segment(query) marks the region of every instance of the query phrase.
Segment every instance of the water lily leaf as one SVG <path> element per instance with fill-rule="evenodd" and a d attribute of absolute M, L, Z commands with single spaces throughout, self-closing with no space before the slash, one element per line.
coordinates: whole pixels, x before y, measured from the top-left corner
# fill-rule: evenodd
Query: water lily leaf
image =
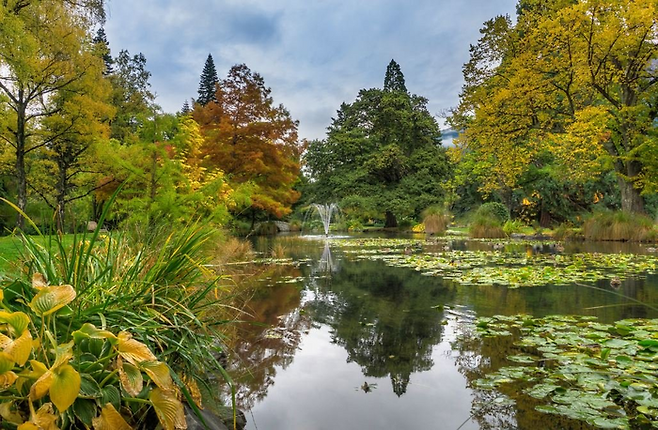
<path fill-rule="evenodd" d="M 169 368 L 166 363 L 155 361 L 150 362 L 144 362 L 140 363 L 140 368 L 146 373 L 157 386 L 166 391 L 174 390 L 175 386 L 171 377 Z"/>
<path fill-rule="evenodd" d="M 151 401 L 161 424 L 165 430 L 169 430 L 186 429 L 187 427 L 182 403 L 178 400 L 175 392 L 163 390 L 159 388 L 155 388 L 150 393 L 149 398 Z"/>
<path fill-rule="evenodd" d="M 29 305 L 32 310 L 39 315 L 46 316 L 51 314 L 70 303 L 75 299 L 76 295 L 74 288 L 70 285 L 62 285 L 58 286 L 44 287 L 35 295 Z"/>
<path fill-rule="evenodd" d="M 123 389 L 129 394 L 134 397 L 138 396 L 143 388 L 143 377 L 139 368 L 129 363 L 124 363 L 119 359 L 117 362 L 117 366 L 119 370 L 119 378 Z"/>
<path fill-rule="evenodd" d="M 71 406 L 80 393 L 81 378 L 78 372 L 70 365 L 66 364 L 61 366 L 54 370 L 53 375 L 54 375 L 51 387 L 49 392 L 51 401 L 54 403 L 60 413 L 63 412 Z"/>
<path fill-rule="evenodd" d="M 507 359 L 514 362 L 525 364 L 530 364 L 535 362 L 537 360 L 527 355 L 514 355 L 512 356 L 508 356 Z"/>
<path fill-rule="evenodd" d="M 117 411 L 111 403 L 107 403 L 102 409 L 100 416 L 92 420 L 94 429 L 97 430 L 132 430 L 132 428 Z"/>
<path fill-rule="evenodd" d="M 118 334 L 118 351 L 122 358 L 134 365 L 146 361 L 155 361 L 157 360 L 155 356 L 146 345 L 133 339 L 129 333 L 123 331 Z"/>
<path fill-rule="evenodd" d="M 9 324 L 8 325 L 15 331 L 11 334 L 15 336 L 20 336 L 28 327 L 30 322 L 30 318 L 26 314 L 22 312 L 15 312 L 11 313 L 3 311 L 0 311 L 0 322 Z"/>
<path fill-rule="evenodd" d="M 529 395 L 537 399 L 541 399 L 554 392 L 559 386 L 552 384 L 545 383 L 541 384 L 538 384 L 531 388 L 525 391 Z"/>

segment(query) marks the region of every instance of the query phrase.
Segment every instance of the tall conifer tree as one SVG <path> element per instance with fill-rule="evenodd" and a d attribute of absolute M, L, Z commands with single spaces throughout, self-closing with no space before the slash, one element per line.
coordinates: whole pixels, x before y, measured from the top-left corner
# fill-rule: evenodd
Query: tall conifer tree
<path fill-rule="evenodd" d="M 199 96 L 196 102 L 203 106 L 204 106 L 211 101 L 216 101 L 216 86 L 219 81 L 213 59 L 210 53 L 207 58 L 200 78 L 200 82 L 198 92 Z"/>
<path fill-rule="evenodd" d="M 398 63 L 392 59 L 387 68 L 384 81 L 384 90 L 389 92 L 398 91 L 406 93 L 407 91 L 404 76 Z"/>

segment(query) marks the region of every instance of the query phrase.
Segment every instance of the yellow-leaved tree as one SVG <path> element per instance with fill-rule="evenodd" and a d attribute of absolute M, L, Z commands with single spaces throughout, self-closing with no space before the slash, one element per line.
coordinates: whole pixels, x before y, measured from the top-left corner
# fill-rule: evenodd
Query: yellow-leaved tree
<path fill-rule="evenodd" d="M 481 32 L 483 36 L 471 49 L 471 59 L 464 67 L 465 84 L 459 105 L 450 118 L 452 125 L 464 132 L 457 143 L 462 152 L 468 152 L 489 167 L 481 171 L 487 190 L 503 186 L 514 187 L 521 173 L 543 151 L 550 150 L 564 165 L 563 171 L 575 178 L 587 178 L 604 170 L 615 170 L 621 194 L 623 211 L 644 212 L 643 193 L 654 192 L 658 183 L 656 137 L 658 102 L 658 4 L 652 0 L 520 0 L 516 22 L 501 16 L 487 22 Z"/>

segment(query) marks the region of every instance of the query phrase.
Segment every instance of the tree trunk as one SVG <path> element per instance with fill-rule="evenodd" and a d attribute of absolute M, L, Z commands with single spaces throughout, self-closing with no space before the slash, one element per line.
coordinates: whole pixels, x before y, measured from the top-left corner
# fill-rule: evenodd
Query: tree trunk
<path fill-rule="evenodd" d="M 16 161 L 17 199 L 17 207 L 24 213 L 26 208 L 27 198 L 27 183 L 25 167 L 26 132 L 26 105 L 22 103 L 23 93 L 22 88 L 19 92 L 19 98 L 21 102 L 18 104 L 16 137 Z M 25 221 L 22 213 L 20 211 L 17 216 L 16 228 L 23 230 Z"/>
<path fill-rule="evenodd" d="M 622 209 L 624 212 L 645 214 L 644 204 L 644 200 L 640 193 L 640 190 L 634 187 L 633 184 L 627 181 L 623 177 L 618 177 L 618 183 L 621 194 Z"/>
<path fill-rule="evenodd" d="M 57 229 L 59 233 L 64 233 L 65 211 L 65 202 L 67 187 L 67 177 L 66 179 L 67 172 L 65 168 L 62 163 L 58 163 L 59 176 L 58 180 L 57 191 L 56 214 L 56 221 Z"/>
<path fill-rule="evenodd" d="M 398 226 L 396 217 L 395 216 L 392 212 L 388 211 L 386 211 L 385 216 L 385 228 L 394 228 Z"/>

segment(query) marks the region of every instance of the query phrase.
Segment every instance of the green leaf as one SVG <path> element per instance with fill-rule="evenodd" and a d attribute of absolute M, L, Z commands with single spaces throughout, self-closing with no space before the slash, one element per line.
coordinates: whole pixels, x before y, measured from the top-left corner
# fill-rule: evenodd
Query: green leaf
<path fill-rule="evenodd" d="M 94 378 L 87 374 L 81 374 L 80 394 L 87 397 L 101 397 L 101 389 L 98 383 Z"/>
<path fill-rule="evenodd" d="M 94 400 L 77 398 L 75 401 L 72 408 L 75 416 L 82 422 L 88 426 L 92 427 L 92 421 L 97 415 L 97 410 L 98 408 Z"/>
<path fill-rule="evenodd" d="M 104 404 L 110 403 L 116 409 L 120 409 L 121 399 L 121 395 L 119 389 L 112 385 L 101 388 L 101 404 L 106 405 Z"/>

